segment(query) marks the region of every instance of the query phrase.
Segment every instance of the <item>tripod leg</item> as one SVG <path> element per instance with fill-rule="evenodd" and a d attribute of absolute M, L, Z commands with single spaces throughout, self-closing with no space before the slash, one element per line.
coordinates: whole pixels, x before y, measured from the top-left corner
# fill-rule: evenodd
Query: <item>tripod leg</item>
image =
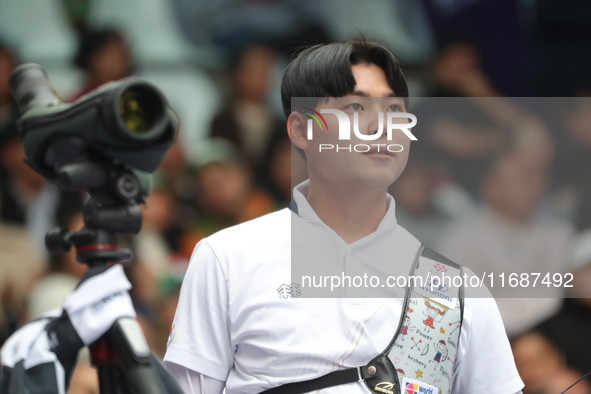
<path fill-rule="evenodd" d="M 98 372 L 99 388 L 100 394 L 115 394 L 119 393 L 118 388 L 118 383 L 117 366 L 103 366 L 97 368 Z"/>
<path fill-rule="evenodd" d="M 159 394 L 167 392 L 162 382 L 154 373 L 152 366 L 152 356 L 140 326 L 138 322 L 132 318 L 120 318 L 113 324 L 112 328 L 108 331 L 107 336 L 117 353 L 121 375 L 122 387 L 125 387 L 125 393 L 134 394 Z"/>
<path fill-rule="evenodd" d="M 119 379 L 117 367 L 117 356 L 113 348 L 107 339 L 103 338 L 93 344 L 91 348 L 91 354 L 92 364 L 97 367 L 99 383 L 100 394 L 118 394 Z"/>

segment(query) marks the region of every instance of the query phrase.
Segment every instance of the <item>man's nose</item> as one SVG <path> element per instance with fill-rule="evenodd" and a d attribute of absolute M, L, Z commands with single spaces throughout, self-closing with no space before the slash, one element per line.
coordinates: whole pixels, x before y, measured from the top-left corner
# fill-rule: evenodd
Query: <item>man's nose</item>
<path fill-rule="evenodd" d="M 367 124 L 365 128 L 365 133 L 369 135 L 374 135 L 380 133 L 383 129 L 383 114 L 378 111 L 371 111 L 368 115 Z"/>

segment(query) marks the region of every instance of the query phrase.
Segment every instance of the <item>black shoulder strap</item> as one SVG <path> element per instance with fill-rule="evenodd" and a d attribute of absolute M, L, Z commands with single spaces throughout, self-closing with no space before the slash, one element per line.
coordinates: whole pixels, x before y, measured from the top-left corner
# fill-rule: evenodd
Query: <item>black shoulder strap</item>
<path fill-rule="evenodd" d="M 366 379 L 371 377 L 368 371 L 368 368 L 360 367 L 336 371 L 312 380 L 301 382 L 290 383 L 264 391 L 260 394 L 300 394 L 318 390 L 333 386 L 350 383 Z"/>

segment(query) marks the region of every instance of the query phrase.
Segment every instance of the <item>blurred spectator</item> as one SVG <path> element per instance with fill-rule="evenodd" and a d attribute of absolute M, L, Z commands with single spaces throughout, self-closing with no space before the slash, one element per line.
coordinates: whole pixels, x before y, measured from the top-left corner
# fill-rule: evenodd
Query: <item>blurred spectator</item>
<path fill-rule="evenodd" d="M 46 262 L 39 250 L 31 247 L 32 241 L 30 236 L 22 226 L 8 225 L 0 222 L 0 345 L 22 324 L 27 321 L 26 302 L 30 292 L 35 284 L 42 276 L 45 270 Z"/>
<path fill-rule="evenodd" d="M 542 324 L 539 328 L 548 338 L 560 348 L 566 358 L 567 363 L 582 372 L 591 371 L 591 359 L 588 355 L 591 351 L 591 339 L 587 333 L 591 324 L 591 229 L 576 236 L 570 256 L 572 266 L 583 267 L 577 271 L 574 277 L 574 288 L 569 289 L 569 297 L 578 297 L 565 299 L 564 305 L 560 312 Z"/>
<path fill-rule="evenodd" d="M 212 2 L 205 0 L 175 0 L 176 13 L 182 30 L 189 39 L 198 44 L 212 44 L 233 50 L 242 47 L 251 43 L 264 41 L 283 46 L 304 41 L 307 45 L 322 42 L 326 38 L 321 26 L 322 19 L 326 11 L 323 4 L 313 0 L 224 0 Z"/>
<path fill-rule="evenodd" d="M 591 304 L 588 298 L 572 299 L 574 298 L 568 298 L 564 300 L 564 305 L 558 313 L 550 319 L 544 322 L 539 326 L 539 330 L 545 334 L 560 349 L 569 365 L 581 372 L 586 372 L 591 371 L 591 360 L 588 355 L 591 350 L 591 340 L 588 335 L 589 327 L 591 324 Z M 587 275 L 587 285 L 589 276 Z"/>
<path fill-rule="evenodd" d="M 155 307 L 156 314 L 158 318 L 155 323 L 155 339 L 156 337 L 155 346 L 153 349 L 156 355 L 162 358 L 166 351 L 167 341 L 170 334 L 179 297 L 182 277 L 171 277 L 166 286 L 162 286 L 161 289 L 162 289 L 159 301 Z"/>
<path fill-rule="evenodd" d="M 130 51 L 122 34 L 115 30 L 107 29 L 101 30 L 93 30 L 83 31 L 80 35 L 78 50 L 74 59 L 74 64 L 81 69 L 86 72 L 86 81 L 84 86 L 80 92 L 71 99 L 73 101 L 97 88 L 103 84 L 112 81 L 118 80 L 131 75 L 133 72 L 133 66 Z"/>
<path fill-rule="evenodd" d="M 18 108 L 12 99 L 8 83 L 10 74 L 13 71 L 17 64 L 16 56 L 12 49 L 0 41 L 0 146 L 12 139 L 16 138 L 18 132 L 16 122 L 19 115 Z"/>
<path fill-rule="evenodd" d="M 90 12 L 92 8 L 93 0 L 62 0 L 63 10 L 67 18 L 70 23 L 78 32 L 82 32 L 87 28 L 88 18 Z"/>
<path fill-rule="evenodd" d="M 563 224 L 539 219 L 537 209 L 545 193 L 548 181 L 548 171 L 547 164 L 535 159 L 537 151 L 531 152 L 525 149 L 512 148 L 502 153 L 491 164 L 489 171 L 483 179 L 481 187 L 484 205 L 472 214 L 455 224 L 443 234 L 438 250 L 451 259 L 470 268 L 479 276 L 485 273 L 525 273 L 542 272 L 559 273 L 567 271 L 571 268 L 568 256 L 569 247 L 572 240 L 572 230 Z M 498 298 L 497 302 L 508 334 L 511 337 L 526 331 L 555 313 L 560 306 L 563 288 L 548 289 L 548 298 Z"/>
<path fill-rule="evenodd" d="M 16 122 L 18 110 L 11 97 L 8 85 L 8 78 L 18 62 L 12 49 L 0 42 L 0 344 L 27 319 L 26 301 L 30 291 L 45 271 L 44 246 L 43 242 L 46 232 L 55 222 L 55 211 L 58 201 L 59 193 L 56 187 L 49 185 L 23 161 L 24 155 L 22 144 L 19 140 Z"/>
<path fill-rule="evenodd" d="M 291 199 L 292 187 L 292 144 L 285 130 L 280 130 L 274 134 L 267 147 L 262 166 L 262 173 L 265 181 L 263 185 L 277 202 L 279 206 L 277 206 L 282 208 L 288 205 Z"/>
<path fill-rule="evenodd" d="M 517 369 L 525 385 L 523 394 L 551 394 L 560 393 L 583 376 L 580 372 L 567 366 L 564 356 L 549 339 L 539 332 L 533 331 L 515 338 L 512 342 L 512 347 Z M 583 380 L 569 390 L 569 394 L 587 394 L 591 392 L 591 386 L 588 381 Z"/>
<path fill-rule="evenodd" d="M 235 145 L 257 174 L 262 161 L 265 148 L 275 132 L 284 128 L 284 122 L 276 118 L 265 102 L 271 81 L 271 71 L 276 58 L 274 51 L 268 47 L 261 45 L 253 45 L 245 48 L 238 54 L 231 68 L 231 77 L 233 96 L 229 105 L 214 118 L 211 129 L 211 137 L 226 139 Z"/>
<path fill-rule="evenodd" d="M 478 184 L 489 161 L 492 157 L 505 142 L 508 131 L 498 115 L 482 105 L 485 99 L 469 99 L 465 97 L 494 97 L 499 95 L 480 67 L 478 50 L 473 42 L 461 35 L 454 35 L 441 38 L 437 53 L 430 66 L 431 88 L 427 95 L 434 98 L 426 98 L 410 111 L 421 121 L 417 123 L 416 132 L 423 137 L 422 144 L 427 145 L 426 149 L 431 149 L 431 157 L 446 171 L 449 184 L 445 187 L 459 187 L 455 194 L 467 193 L 469 198 L 475 199 L 478 194 Z"/>
<path fill-rule="evenodd" d="M 433 29 L 438 37 L 444 37 L 451 32 L 461 32 L 465 36 L 469 37 L 478 49 L 481 67 L 488 80 L 505 96 L 518 97 L 530 96 L 530 90 L 527 81 L 528 43 L 524 19 L 523 4 L 536 2 L 508 0 L 421 0 L 429 16 Z"/>
<path fill-rule="evenodd" d="M 61 191 L 57 186 L 47 183 L 42 176 L 35 172 L 23 160 L 25 156 L 23 146 L 17 135 L 4 132 L 0 137 L 0 221 L 25 226 L 34 241 L 34 246 L 40 251 L 45 251 L 44 240 L 46 232 L 54 226 L 63 224 L 63 218 L 68 216 L 69 212 L 81 208 L 81 197 L 78 193 Z"/>
<path fill-rule="evenodd" d="M 179 203 L 171 187 L 172 179 L 163 180 L 167 173 L 164 169 L 172 171 L 172 163 L 160 168 L 160 172 L 155 178 L 155 186 L 148 197 L 147 204 L 141 207 L 143 218 L 141 231 L 134 239 L 134 248 L 136 260 L 130 270 L 130 277 L 135 288 L 132 293 L 137 306 L 142 308 L 144 318 L 141 322 L 144 329 L 145 335 L 149 337 L 151 349 L 163 358 L 166 347 L 166 342 L 178 300 L 178 292 L 182 278 L 188 265 L 188 258 L 182 258 L 179 254 L 177 249 L 173 249 L 169 237 L 174 236 L 174 243 L 176 247 L 181 247 L 182 232 L 186 227 L 178 226 L 179 222 L 177 217 L 187 213 L 178 207 Z M 182 221 L 188 223 L 197 216 L 192 213 Z"/>
<path fill-rule="evenodd" d="M 64 300 L 74 289 L 88 268 L 87 264 L 79 263 L 76 259 L 76 251 L 73 247 L 69 252 L 57 255 L 52 255 L 50 259 L 50 264 L 45 276 L 39 281 L 29 295 L 28 306 L 29 314 L 31 320 L 35 319 L 47 312 L 56 308 L 60 308 Z M 84 225 L 82 212 L 78 211 L 69 218 L 66 228 L 71 232 L 80 230 Z"/>
<path fill-rule="evenodd" d="M 440 40 L 438 50 L 430 69 L 433 82 L 433 93 L 429 96 L 440 97 L 497 97 L 501 95 L 492 84 L 481 67 L 479 52 L 475 43 L 465 36 L 458 34 L 445 36 Z"/>
<path fill-rule="evenodd" d="M 589 71 L 591 67 L 591 2 L 584 0 L 572 0 L 565 3 L 559 3 L 552 0 L 533 0 L 522 3 L 526 6 L 529 34 L 529 48 L 530 60 L 528 66 L 528 78 L 533 95 L 543 97 L 562 97 L 575 95 L 582 84 L 590 83 Z"/>
<path fill-rule="evenodd" d="M 580 230 L 585 230 L 591 228 L 591 183 L 589 177 L 591 170 L 591 88 L 586 91 L 580 91 L 580 93 L 589 97 L 579 97 L 568 100 L 568 109 L 561 116 L 561 124 L 555 138 L 557 146 L 557 161 L 555 169 L 556 180 L 560 187 L 570 190 L 574 195 L 575 200 L 572 218 L 575 222 L 576 227 Z"/>
<path fill-rule="evenodd" d="M 509 134 L 495 119 L 478 108 L 477 102 L 486 99 L 448 98 L 426 98 L 415 108 L 410 111 L 417 116 L 418 122 L 414 130 L 421 140 L 422 148 L 428 151 L 432 161 L 440 168 L 441 176 L 446 182 L 438 186 L 448 188 L 453 187 L 457 189 L 457 194 L 465 194 L 464 200 L 477 200 L 479 191 L 479 183 L 487 167 L 488 163 L 500 148 L 505 145 Z"/>
<path fill-rule="evenodd" d="M 16 128 L 15 121 L 18 114 L 16 106 L 13 102 L 11 96 L 8 83 L 10 74 L 17 65 L 17 61 L 16 56 L 12 49 L 0 41 L 0 134 L 3 134 L 3 130 L 6 128 Z"/>
<path fill-rule="evenodd" d="M 184 238 L 182 245 L 182 255 L 189 259 L 196 244 L 201 239 L 227 227 L 247 221 L 274 211 L 275 206 L 271 197 L 267 194 L 253 186 L 253 179 L 248 165 L 242 160 L 240 155 L 233 146 L 224 140 L 217 139 L 211 141 L 200 157 L 201 162 L 197 171 L 196 180 L 198 191 L 198 201 L 202 214 Z"/>
<path fill-rule="evenodd" d="M 362 34 L 367 36 L 368 40 L 382 43 L 393 50 L 400 61 L 407 67 L 413 65 L 423 65 L 432 55 L 435 47 L 433 33 L 422 2 L 414 0 L 378 1 L 362 2 L 354 0 L 328 0 L 322 2 L 324 22 L 330 37 L 334 40 L 346 40 Z M 321 2 L 316 2 L 315 9 L 317 6 Z"/>
<path fill-rule="evenodd" d="M 57 186 L 47 183 L 42 176 L 35 172 L 24 161 L 25 156 L 23 145 L 18 136 L 16 121 L 18 116 L 16 105 L 12 102 L 8 85 L 8 78 L 16 64 L 16 59 L 10 48 L 0 45 L 0 221 L 13 224 L 25 226 L 33 240 L 36 248 L 40 251 L 45 251 L 44 243 L 45 233 L 52 227 L 63 223 L 63 218 L 67 216 L 69 212 L 80 208 L 80 197 L 78 193 L 60 191 Z"/>
<path fill-rule="evenodd" d="M 66 394 L 100 394 L 99 386 L 99 382 L 97 369 L 91 366 L 88 353 L 84 347 L 79 355 L 78 361 L 71 378 L 70 385 Z"/>
<path fill-rule="evenodd" d="M 396 205 L 396 218 L 399 223 L 428 247 L 435 247 L 444 227 L 448 224 L 450 218 L 435 206 L 434 201 L 436 174 L 436 170 L 432 163 L 426 159 L 416 155 L 417 151 L 411 150 L 409 160 L 402 174 L 390 188 L 390 192 L 394 197 Z"/>
<path fill-rule="evenodd" d="M 472 199 L 478 198 L 480 180 L 484 175 L 489 161 L 512 139 L 527 139 L 527 143 L 531 143 L 549 146 L 548 135 L 544 125 L 538 118 L 527 111 L 527 101 L 500 97 L 500 93 L 488 78 L 482 67 L 478 48 L 472 40 L 461 34 L 452 34 L 441 38 L 437 54 L 430 67 L 431 91 L 428 95 L 435 98 L 425 98 L 412 111 L 420 121 L 415 129 L 432 151 L 432 155 L 447 172 L 451 184 L 456 185 Z M 551 156 L 553 151 L 544 153 Z"/>
<path fill-rule="evenodd" d="M 173 194 L 167 189 L 157 188 L 148 195 L 147 204 L 143 206 L 142 219 L 142 228 L 140 232 L 136 237 L 135 242 L 136 255 L 139 260 L 151 273 L 157 280 L 171 274 L 172 270 L 172 251 L 167 241 L 164 236 L 165 231 L 171 227 L 174 218 L 175 210 L 175 202 Z"/>
<path fill-rule="evenodd" d="M 179 243 L 183 230 L 192 224 L 197 216 L 196 192 L 194 174 L 194 169 L 189 165 L 181 143 L 178 138 L 168 151 L 157 170 L 153 175 L 154 189 L 161 192 L 170 193 L 173 201 L 172 211 L 169 213 L 170 219 L 160 226 L 160 230 L 168 245 L 168 248 L 173 252 L 177 252 L 180 246 Z M 147 210 L 152 204 L 148 201 Z"/>

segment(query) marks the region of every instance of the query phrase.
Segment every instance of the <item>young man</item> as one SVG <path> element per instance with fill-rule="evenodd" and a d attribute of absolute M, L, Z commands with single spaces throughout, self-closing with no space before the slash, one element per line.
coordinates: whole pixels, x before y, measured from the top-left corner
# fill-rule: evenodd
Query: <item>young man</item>
<path fill-rule="evenodd" d="M 495 302 L 491 298 L 464 299 L 462 323 L 434 326 L 449 309 L 431 302 L 405 304 L 403 294 L 395 291 L 384 297 L 361 297 L 350 289 L 339 289 L 339 297 L 328 297 L 322 291 L 317 298 L 310 298 L 309 288 L 292 275 L 292 267 L 312 255 L 312 267 L 327 272 L 352 272 L 361 268 L 377 273 L 381 268 L 371 262 L 388 257 L 387 273 L 407 273 L 422 248 L 418 240 L 396 224 L 394 200 L 387 193 L 387 187 L 399 177 L 407 162 L 410 140 L 403 132 L 394 132 L 388 141 L 386 132 L 376 141 L 365 141 L 357 135 L 345 143 L 399 144 L 398 152 L 377 151 L 375 145 L 367 152 L 320 149 L 339 144 L 336 116 L 324 116 L 325 127 L 314 126 L 312 139 L 308 138 L 309 110 L 338 109 L 353 119 L 358 118 L 358 131 L 369 138 L 380 129 L 379 112 L 405 112 L 408 89 L 400 67 L 392 52 L 380 45 L 366 42 L 347 42 L 316 46 L 303 51 L 286 70 L 282 85 L 282 97 L 290 140 L 305 154 L 310 179 L 295 188 L 291 209 L 286 209 L 222 231 L 201 241 L 195 248 L 183 285 L 165 359 L 167 367 L 187 393 L 257 393 L 287 384 L 315 379 L 336 371 L 353 370 L 354 380 L 324 389 L 323 393 L 344 393 L 393 392 L 394 384 L 387 381 L 371 387 L 361 380 L 383 372 L 381 366 L 354 370 L 369 363 L 391 343 L 402 316 L 423 310 L 426 314 L 409 318 L 400 333 L 400 352 L 388 355 L 399 378 L 410 377 L 425 380 L 431 374 L 444 373 L 445 392 L 507 394 L 519 392 L 523 386 L 517 373 Z M 461 334 L 456 342 L 443 343 L 456 357 L 437 355 L 434 327 L 448 333 L 461 324 Z M 308 110 L 292 111 L 291 99 L 295 97 L 319 98 L 306 100 Z M 434 318 L 429 319 L 427 307 L 436 310 Z M 405 349 L 419 352 L 411 360 Z M 401 385 L 394 390 L 405 392 Z"/>

